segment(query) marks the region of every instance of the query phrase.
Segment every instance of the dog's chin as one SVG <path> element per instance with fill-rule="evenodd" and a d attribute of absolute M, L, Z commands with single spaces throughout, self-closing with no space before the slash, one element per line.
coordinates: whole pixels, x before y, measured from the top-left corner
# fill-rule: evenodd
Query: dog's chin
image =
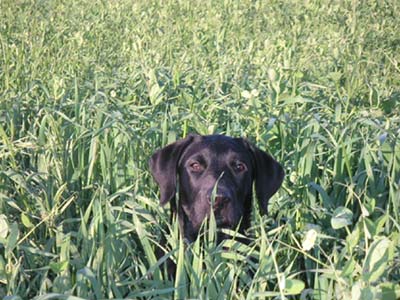
<path fill-rule="evenodd" d="M 216 222 L 217 228 L 217 242 L 218 244 L 222 242 L 224 240 L 232 239 L 233 237 L 232 235 L 228 233 L 230 230 L 234 232 L 237 227 L 237 224 L 233 224 L 229 222 L 222 220 L 218 220 L 217 218 Z M 222 230 L 224 229 L 228 229 L 226 231 Z"/>
<path fill-rule="evenodd" d="M 216 219 L 216 224 L 217 230 L 216 234 L 217 240 L 217 244 L 220 244 L 223 240 L 232 239 L 232 235 L 229 234 L 225 231 L 222 229 L 227 229 L 227 231 L 231 230 L 233 231 L 236 229 L 237 225 L 232 224 L 222 219 Z M 204 234 L 204 232 L 200 227 L 197 231 L 195 230 L 191 232 L 185 232 L 185 238 L 187 242 L 191 243 L 195 241 L 198 236 Z"/>
<path fill-rule="evenodd" d="M 233 237 L 223 232 L 219 231 L 217 234 L 217 244 L 219 244 L 225 240 L 231 239 Z"/>
<path fill-rule="evenodd" d="M 218 230 L 224 229 L 235 230 L 236 226 L 236 225 L 230 223 L 223 220 L 218 220 L 217 218 L 216 223 L 216 225 Z"/>
<path fill-rule="evenodd" d="M 226 229 L 235 230 L 239 224 L 240 222 L 241 217 L 239 215 L 235 215 L 230 217 L 228 216 L 216 216 L 215 221 L 216 219 L 216 224 L 217 228 L 222 229 L 220 228 Z"/>

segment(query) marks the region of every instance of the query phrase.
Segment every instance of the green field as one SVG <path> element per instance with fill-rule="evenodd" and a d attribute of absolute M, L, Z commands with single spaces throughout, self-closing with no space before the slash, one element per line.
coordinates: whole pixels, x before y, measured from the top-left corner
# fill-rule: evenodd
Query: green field
<path fill-rule="evenodd" d="M 78 1 L 55 0 L 0 0 L 0 296 L 7 300 L 28 299 L 190 299 L 400 299 L 400 1 L 360 1 L 164 0 Z M 205 235 L 186 247 L 180 236 L 176 220 L 171 223 L 168 206 L 159 207 L 157 187 L 148 170 L 147 161 L 155 150 L 192 132 L 203 134 L 216 133 L 245 137 L 271 154 L 284 165 L 286 176 L 282 187 L 269 203 L 269 216 L 261 216 L 254 206 L 250 245 L 228 240 L 221 246 L 214 241 L 215 231 L 212 220 L 205 224 Z M 176 280 L 168 280 L 163 264 L 169 257 L 178 264 Z M 155 256 L 163 235 L 167 241 L 162 258 Z"/>

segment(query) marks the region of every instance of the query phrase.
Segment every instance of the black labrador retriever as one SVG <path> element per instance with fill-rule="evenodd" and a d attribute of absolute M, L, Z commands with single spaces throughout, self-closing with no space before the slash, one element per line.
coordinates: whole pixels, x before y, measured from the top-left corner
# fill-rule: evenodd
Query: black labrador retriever
<path fill-rule="evenodd" d="M 216 221 L 217 227 L 235 229 L 239 225 L 239 232 L 243 233 L 250 225 L 252 193 L 253 182 L 255 182 L 255 189 L 259 204 L 262 213 L 267 213 L 268 200 L 280 187 L 284 177 L 284 171 L 280 164 L 269 155 L 242 138 L 234 138 L 222 135 L 214 135 L 204 136 L 191 134 L 186 137 L 159 150 L 152 155 L 149 162 L 151 172 L 160 189 L 160 202 L 162 206 L 170 201 L 172 210 L 177 213 L 181 230 L 188 241 L 194 241 L 205 218 L 210 215 L 210 210 L 213 209 Z M 179 199 L 175 205 L 175 198 L 177 183 L 179 183 Z"/>

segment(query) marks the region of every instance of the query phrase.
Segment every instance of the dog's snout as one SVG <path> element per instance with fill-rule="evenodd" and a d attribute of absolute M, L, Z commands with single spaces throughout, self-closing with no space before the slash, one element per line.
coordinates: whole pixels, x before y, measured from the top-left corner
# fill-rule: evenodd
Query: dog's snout
<path fill-rule="evenodd" d="M 215 199 L 215 205 L 218 206 L 226 203 L 230 201 L 230 198 L 225 195 L 216 195 L 214 201 Z"/>
<path fill-rule="evenodd" d="M 212 197 L 209 198 L 210 204 L 213 203 L 214 210 L 222 207 L 228 203 L 229 203 L 231 199 L 230 198 L 228 195 L 222 194 L 218 194 L 214 196 L 214 201 L 212 201 Z"/>

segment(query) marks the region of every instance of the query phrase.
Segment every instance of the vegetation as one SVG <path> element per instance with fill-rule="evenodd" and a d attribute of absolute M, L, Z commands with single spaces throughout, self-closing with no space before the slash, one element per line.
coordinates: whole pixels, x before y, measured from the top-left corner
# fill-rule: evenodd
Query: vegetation
<path fill-rule="evenodd" d="M 106 299 L 110 298 L 275 299 L 395 299 L 400 297 L 400 20 L 399 1 L 266 1 L 236 0 L 176 1 L 90 1 L 2 0 L 0 5 L 0 295 L 6 299 Z M 170 222 L 169 208 L 159 206 L 157 188 L 148 170 L 147 161 L 153 151 L 191 132 L 245 136 L 283 163 L 287 174 L 283 186 L 270 202 L 268 216 L 260 216 L 255 206 L 249 245 L 233 241 L 215 244 L 213 218 L 204 226 L 208 229 L 194 244 L 186 245 L 180 237 L 176 221 Z M 177 263 L 176 280 L 169 280 L 163 264 L 169 257 Z M 167 239 L 162 258 L 156 256 L 163 235 Z"/>

